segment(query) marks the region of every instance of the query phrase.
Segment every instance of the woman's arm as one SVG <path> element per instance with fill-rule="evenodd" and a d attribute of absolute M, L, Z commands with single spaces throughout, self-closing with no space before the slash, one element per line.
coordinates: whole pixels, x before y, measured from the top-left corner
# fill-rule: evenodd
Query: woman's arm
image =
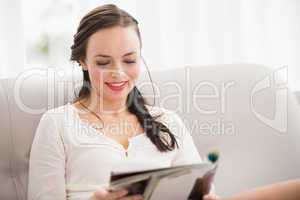
<path fill-rule="evenodd" d="M 179 115 L 174 112 L 173 115 L 173 119 L 174 119 L 172 123 L 173 123 L 177 124 L 174 126 L 178 129 L 173 131 L 175 131 L 178 133 L 174 135 L 180 136 L 179 137 L 179 148 L 176 156 L 175 157 L 172 162 L 172 166 L 189 164 L 200 163 L 202 162 L 202 159 L 198 151 L 191 134 L 180 117 L 179 116 Z M 214 185 L 211 186 L 210 194 L 212 194 L 207 197 L 214 197 L 215 190 Z"/>
<path fill-rule="evenodd" d="M 177 154 L 173 160 L 172 162 L 172 166 L 178 165 L 182 165 L 196 163 L 201 163 L 202 161 L 201 157 L 196 147 L 190 132 L 186 127 L 184 123 L 177 113 L 173 112 L 172 113 L 172 122 L 171 126 L 175 127 L 174 129 L 170 129 L 176 131 L 175 135 L 179 137 L 177 139 L 179 146 L 179 148 Z"/>
<path fill-rule="evenodd" d="M 47 111 L 42 117 L 39 124 L 35 134 L 33 142 L 31 147 L 29 169 L 28 200 L 66 200 L 65 175 L 65 154 L 63 142 L 60 133 L 54 120 L 51 116 Z"/>
<path fill-rule="evenodd" d="M 211 195 L 203 199 L 206 200 L 299 200 L 300 198 L 300 179 L 296 179 L 298 180 L 292 180 L 261 187 L 240 193 L 231 197 L 225 198 L 221 198 L 217 196 Z"/>
<path fill-rule="evenodd" d="M 228 198 L 224 198 L 223 200 L 299 200 L 300 198 L 300 179 L 296 179 L 298 180 L 292 180 L 274 184 L 250 190 Z"/>

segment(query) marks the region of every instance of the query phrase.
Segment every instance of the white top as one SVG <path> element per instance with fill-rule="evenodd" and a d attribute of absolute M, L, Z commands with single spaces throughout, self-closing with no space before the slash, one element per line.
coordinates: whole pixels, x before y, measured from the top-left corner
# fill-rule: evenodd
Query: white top
<path fill-rule="evenodd" d="M 133 170 L 162 167 L 166 167 L 185 164 L 198 163 L 202 161 L 191 136 L 178 114 L 169 110 L 155 106 L 146 106 L 152 116 L 163 112 L 164 114 L 158 120 L 166 125 L 175 136 L 179 145 L 179 149 L 167 152 L 159 152 L 144 132 L 129 139 L 129 145 L 126 156 L 124 147 L 116 141 L 102 134 L 97 130 L 89 125 L 81 119 L 76 111 L 78 111 L 72 104 L 68 104 L 49 110 L 43 114 L 35 134 L 31 150 L 29 170 L 28 200 L 86 200 L 90 198 L 95 190 L 102 186 L 109 186 L 110 171 Z"/>

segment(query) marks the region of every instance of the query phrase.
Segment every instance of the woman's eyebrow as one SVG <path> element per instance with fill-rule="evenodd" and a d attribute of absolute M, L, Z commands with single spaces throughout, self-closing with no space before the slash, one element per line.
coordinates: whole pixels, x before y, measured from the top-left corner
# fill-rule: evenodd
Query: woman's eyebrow
<path fill-rule="evenodd" d="M 97 57 L 102 57 L 111 58 L 109 57 L 111 56 L 102 54 L 98 54 L 94 56 Z M 126 56 L 131 55 L 137 53 L 134 51 L 130 52 L 129 52 L 123 55 L 123 57 Z"/>
<path fill-rule="evenodd" d="M 127 53 L 123 55 L 123 57 L 126 56 L 131 55 L 137 53 L 134 51 Z"/>
<path fill-rule="evenodd" d="M 111 56 L 102 54 L 98 54 L 94 56 L 97 57 L 108 57 L 109 58 Z"/>

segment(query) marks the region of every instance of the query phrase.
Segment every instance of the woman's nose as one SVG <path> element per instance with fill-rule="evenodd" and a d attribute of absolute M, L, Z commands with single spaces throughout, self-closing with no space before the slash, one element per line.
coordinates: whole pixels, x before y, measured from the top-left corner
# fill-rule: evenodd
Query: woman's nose
<path fill-rule="evenodd" d="M 126 76 L 126 74 L 123 68 L 122 67 L 119 67 L 112 69 L 111 73 L 112 75 L 112 77 L 117 77 L 115 78 L 119 77 Z"/>

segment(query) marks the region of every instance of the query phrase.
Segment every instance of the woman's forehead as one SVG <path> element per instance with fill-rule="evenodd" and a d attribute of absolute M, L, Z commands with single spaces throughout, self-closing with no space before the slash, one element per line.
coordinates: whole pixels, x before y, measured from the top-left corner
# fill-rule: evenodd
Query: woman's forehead
<path fill-rule="evenodd" d="M 90 36 L 89 41 L 88 39 L 87 54 L 88 54 L 92 55 L 90 56 L 95 56 L 99 54 L 115 56 L 118 56 L 116 55 L 122 56 L 127 53 L 132 52 L 137 52 L 138 54 L 140 47 L 140 42 L 137 34 L 135 30 L 132 26 L 130 27 L 125 27 L 115 26 L 117 27 L 108 28 L 98 31 Z"/>

